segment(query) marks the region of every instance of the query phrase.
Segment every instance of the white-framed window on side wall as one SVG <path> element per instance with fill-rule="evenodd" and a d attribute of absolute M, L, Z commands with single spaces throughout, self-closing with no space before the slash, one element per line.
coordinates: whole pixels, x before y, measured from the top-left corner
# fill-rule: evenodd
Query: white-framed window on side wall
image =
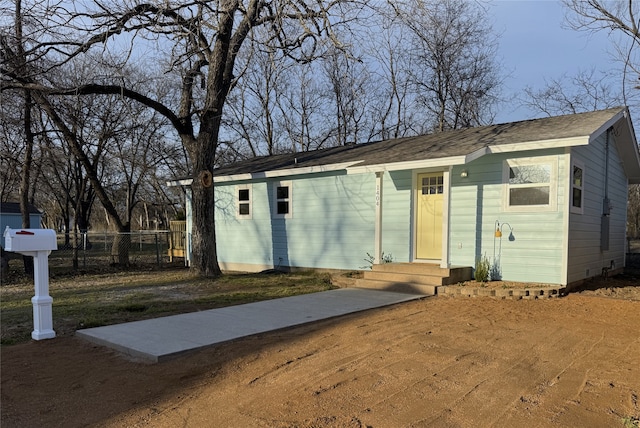
<path fill-rule="evenodd" d="M 515 212 L 557 211 L 557 204 L 558 162 L 557 157 L 541 157 L 539 158 L 528 158 L 508 159 L 503 162 L 503 205 L 504 211 Z"/>
<path fill-rule="evenodd" d="M 236 185 L 236 218 L 241 219 L 251 219 L 253 211 L 252 202 L 252 184 L 247 184 L 243 185 Z"/>
<path fill-rule="evenodd" d="M 585 173 L 584 164 L 580 161 L 575 159 L 572 161 L 570 181 L 571 179 L 571 213 L 583 214 L 584 210 L 584 185 Z"/>
<path fill-rule="evenodd" d="M 273 207 L 273 214 L 274 218 L 292 218 L 292 206 L 293 196 L 292 181 L 281 181 L 273 183 L 273 196 L 274 200 Z"/>

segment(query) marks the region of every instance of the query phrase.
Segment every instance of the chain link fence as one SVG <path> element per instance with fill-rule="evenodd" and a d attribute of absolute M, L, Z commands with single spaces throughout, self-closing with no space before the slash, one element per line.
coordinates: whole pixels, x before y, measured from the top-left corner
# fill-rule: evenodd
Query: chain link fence
<path fill-rule="evenodd" d="M 180 264 L 185 265 L 184 252 L 175 252 L 176 237 L 180 243 L 184 241 L 183 233 L 162 230 L 160 231 L 141 231 L 126 233 L 102 232 L 96 232 L 61 234 L 57 236 L 58 244 L 58 250 L 52 252 L 49 257 L 49 265 L 51 270 L 80 269 L 85 270 L 100 267 L 159 267 Z M 183 256 L 177 257 L 176 253 Z"/>
<path fill-rule="evenodd" d="M 640 239 L 634 239 L 628 238 L 627 242 L 627 246 L 626 261 L 625 266 L 633 268 L 640 269 Z"/>
<path fill-rule="evenodd" d="M 58 274 L 72 273 L 78 271 L 101 272 L 105 271 L 114 272 L 130 269 L 154 269 L 186 266 L 186 231 L 174 227 L 173 230 L 141 231 L 128 233 L 98 232 L 61 234 L 57 236 L 58 250 L 52 251 L 49 257 L 49 266 L 51 273 Z M 632 268 L 640 268 L 640 239 L 629 239 L 627 243 L 626 266 Z M 22 257 L 15 253 L 3 252 L 3 262 L 8 265 L 2 267 L 3 279 L 9 271 L 23 272 Z"/>

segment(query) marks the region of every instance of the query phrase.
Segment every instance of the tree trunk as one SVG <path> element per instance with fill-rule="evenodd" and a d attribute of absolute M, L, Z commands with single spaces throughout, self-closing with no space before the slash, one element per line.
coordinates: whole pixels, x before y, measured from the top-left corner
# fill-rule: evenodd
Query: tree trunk
<path fill-rule="evenodd" d="M 33 103 L 31 93 L 28 89 L 24 89 L 24 112 L 23 122 L 25 142 L 25 149 L 21 174 L 20 191 L 20 206 L 23 228 L 30 228 L 29 195 L 30 174 L 33 156 L 34 136 L 32 129 L 32 122 L 31 111 Z M 21 63 L 19 68 L 25 73 L 26 56 L 23 43 L 23 34 L 21 0 L 15 0 L 15 35 L 18 47 L 17 52 L 18 59 Z M 29 275 L 33 275 L 34 271 L 33 257 L 23 256 L 23 261 L 25 273 Z"/>
<path fill-rule="evenodd" d="M 214 213 L 215 209 L 215 203 L 212 170 L 215 157 L 217 137 L 220 125 L 220 116 L 215 110 L 202 116 L 202 128 L 197 139 L 192 141 L 190 153 L 194 167 L 192 187 L 192 249 L 191 270 L 197 275 L 207 277 L 216 277 L 221 275 L 221 270 L 218 263 L 217 256 Z"/>
<path fill-rule="evenodd" d="M 193 195 L 193 218 L 192 241 L 192 253 L 191 267 L 197 275 L 208 277 L 214 277 L 219 276 L 221 272 L 217 259 L 217 254 L 214 215 L 214 191 L 213 186 L 207 188 L 196 182 L 201 180 L 196 176 L 192 187 Z"/>
<path fill-rule="evenodd" d="M 111 251 L 112 259 L 113 263 L 119 265 L 117 266 L 126 267 L 130 266 L 129 253 L 131 246 L 131 240 L 130 227 L 125 225 L 125 230 L 119 230 L 117 234 L 114 235 Z"/>

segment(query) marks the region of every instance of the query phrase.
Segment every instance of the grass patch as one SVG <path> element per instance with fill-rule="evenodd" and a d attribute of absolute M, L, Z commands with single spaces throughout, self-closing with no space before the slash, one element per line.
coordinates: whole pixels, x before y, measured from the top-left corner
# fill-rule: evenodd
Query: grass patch
<path fill-rule="evenodd" d="M 81 275 L 71 277 L 50 278 L 50 294 L 53 299 L 53 323 L 57 336 L 71 335 L 78 329 L 95 327 L 215 308 L 322 291 L 334 288 L 328 275 L 310 271 L 291 273 L 237 274 L 227 274 L 215 279 L 195 277 L 186 269 L 163 271 Z M 0 287 L 1 336 L 0 344 L 7 345 L 29 341 L 33 326 L 31 297 L 34 293 L 33 282 L 21 279 Z"/>
<path fill-rule="evenodd" d="M 622 423 L 624 428 L 635 428 L 640 427 L 640 417 L 630 416 L 622 418 Z"/>

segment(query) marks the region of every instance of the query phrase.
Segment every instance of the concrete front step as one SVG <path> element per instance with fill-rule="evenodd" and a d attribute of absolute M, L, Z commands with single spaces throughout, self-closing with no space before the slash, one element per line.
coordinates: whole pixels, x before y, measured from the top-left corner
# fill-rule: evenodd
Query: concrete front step
<path fill-rule="evenodd" d="M 365 271 L 363 275 L 364 279 L 380 281 L 404 283 L 408 283 L 424 285 L 432 285 L 436 286 L 443 285 L 444 279 L 442 276 L 431 274 L 404 273 L 398 272 L 370 271 Z"/>
<path fill-rule="evenodd" d="M 364 278 L 368 279 L 401 282 L 406 282 L 430 285 L 446 285 L 455 284 L 472 279 L 473 271 L 471 267 L 463 266 L 458 266 L 447 268 L 442 268 L 438 265 L 433 264 L 415 263 L 389 263 L 373 266 L 371 271 L 365 271 Z"/>
<path fill-rule="evenodd" d="M 436 295 L 438 286 L 412 283 L 406 283 L 390 281 L 363 279 L 356 280 L 355 287 L 381 290 L 399 292 L 411 294 L 418 294 L 430 296 Z"/>
<path fill-rule="evenodd" d="M 362 279 L 356 281 L 355 287 L 400 291 L 429 295 L 435 295 L 439 286 L 455 284 L 472 279 L 472 267 L 461 267 L 441 268 L 437 265 L 433 264 L 407 263 L 387 263 L 389 264 L 374 265 L 371 271 L 365 271 Z"/>
<path fill-rule="evenodd" d="M 438 264 L 426 263 L 384 263 L 372 266 L 372 271 L 395 272 L 406 273 L 448 275 L 451 269 L 456 269 L 454 268 L 441 268 Z"/>

